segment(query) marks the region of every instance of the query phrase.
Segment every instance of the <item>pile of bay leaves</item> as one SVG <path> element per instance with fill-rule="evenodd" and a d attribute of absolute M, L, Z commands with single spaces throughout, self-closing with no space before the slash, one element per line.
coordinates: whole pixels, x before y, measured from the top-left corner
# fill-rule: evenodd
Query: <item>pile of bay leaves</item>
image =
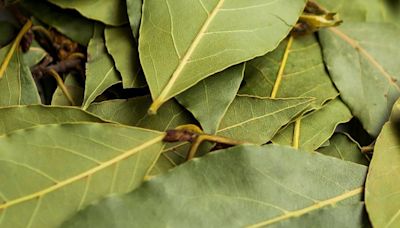
<path fill-rule="evenodd" d="M 400 0 L 387 0 L 171 0 L 1 0 L 0 8 L 0 228 L 36 227 L 40 228 L 55 227 L 265 227 L 400 227 L 400 99 L 400 24 Z"/>

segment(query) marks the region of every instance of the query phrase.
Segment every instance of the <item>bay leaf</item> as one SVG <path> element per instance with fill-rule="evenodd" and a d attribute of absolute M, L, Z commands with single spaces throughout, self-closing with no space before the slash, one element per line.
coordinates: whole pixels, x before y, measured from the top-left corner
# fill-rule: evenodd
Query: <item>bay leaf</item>
<path fill-rule="evenodd" d="M 47 24 L 53 27 L 61 33 L 65 35 L 75 41 L 87 47 L 87 45 L 93 33 L 94 22 L 85 18 L 80 15 L 76 11 L 70 10 L 64 10 L 45 1 L 29 0 L 20 1 L 23 7 L 30 12 L 34 17 Z"/>
<path fill-rule="evenodd" d="M 289 38 L 285 40 L 272 52 L 257 58 L 246 63 L 246 68 L 244 82 L 238 94 L 245 94 L 263 97 L 270 97 L 278 77 L 282 78 L 280 82 L 277 86 L 277 91 L 275 96 L 280 98 L 297 97 L 312 97 L 316 98 L 315 103 L 309 108 L 317 109 L 321 107 L 326 101 L 334 98 L 339 95 L 325 69 L 320 45 L 312 34 L 304 37 Z"/>
<path fill-rule="evenodd" d="M 339 17 L 346 23 L 349 22 L 380 22 L 388 20 L 388 11 L 385 9 L 383 1 L 379 0 L 367 0 L 369 1 L 361 0 L 354 0 L 350 1 L 342 0 L 317 0 L 318 4 L 330 11 L 338 13 Z"/>
<path fill-rule="evenodd" d="M 123 27 L 106 27 L 105 32 L 105 40 L 107 49 L 109 53 L 112 57 L 115 63 L 116 68 L 120 73 L 122 78 L 122 82 L 123 88 L 134 88 L 147 86 L 143 75 L 140 74 L 141 70 L 140 66 L 137 43 L 132 36 L 132 33 L 128 25 Z"/>
<path fill-rule="evenodd" d="M 0 137 L 13 131 L 51 124 L 73 123 L 78 122 L 94 122 L 101 123 L 105 122 L 105 121 L 96 116 L 90 114 L 78 108 L 68 107 L 46 106 L 40 105 L 23 105 L 19 106 L 1 107 L 0 110 Z"/>
<path fill-rule="evenodd" d="M 369 165 L 369 160 L 364 153 L 363 155 L 361 151 L 360 145 L 352 139 L 349 135 L 341 133 L 336 133 L 329 139 L 330 145 L 316 150 L 319 152 L 326 155 L 336 157 L 342 160 L 349 161 L 364 165 Z"/>
<path fill-rule="evenodd" d="M 211 134 L 214 134 L 217 130 L 220 123 L 228 108 L 233 101 L 239 89 L 239 87 L 243 79 L 245 64 L 239 64 L 241 65 L 234 66 L 213 76 L 203 80 L 188 90 L 176 97 L 177 101 L 193 114 L 196 119 L 198 120 L 202 127 L 204 132 Z"/>
<path fill-rule="evenodd" d="M 257 144 L 263 144 L 271 140 L 272 137 L 277 133 L 279 129 L 286 125 L 308 108 L 310 104 L 315 100 L 311 98 L 289 98 L 279 99 L 261 98 L 245 96 L 237 96 L 229 107 L 218 129 L 216 134 L 222 136 Z"/>
<path fill-rule="evenodd" d="M 57 227 L 64 220 L 93 201 L 112 193 L 122 193 L 130 191 L 138 186 L 143 180 L 145 175 L 157 158 L 162 148 L 163 133 L 143 129 L 111 124 L 87 123 L 77 123 L 73 124 L 59 124 L 39 126 L 26 130 L 15 131 L 0 138 L 0 171 L 1 192 L 0 205 L 0 227 Z"/>
<path fill-rule="evenodd" d="M 47 0 L 50 2 L 64 8 L 70 9 L 74 9 L 84 16 L 90 19 L 96 20 L 108 25 L 112 25 L 116 26 L 124 24 L 128 21 L 126 10 L 126 2 L 123 0 L 87 0 L 83 1 L 77 0 Z"/>
<path fill-rule="evenodd" d="M 272 140 L 273 143 L 284 145 L 293 145 L 294 139 L 299 141 L 298 147 L 305 150 L 312 151 L 318 148 L 327 140 L 332 136 L 336 128 L 339 124 L 348 122 L 352 117 L 351 113 L 347 106 L 339 99 L 334 99 L 321 108 L 305 115 L 300 118 L 300 132 L 297 137 L 294 133 L 295 123 L 290 124 L 287 128 L 281 130 Z M 298 139 L 294 138 L 298 137 Z"/>
<path fill-rule="evenodd" d="M 126 100 L 111 100 L 98 103 L 94 103 L 89 106 L 88 111 L 106 120 L 126 125 L 134 126 L 161 131 L 165 131 L 169 129 L 173 129 L 180 125 L 191 124 L 195 124 L 196 122 L 192 115 L 179 105 L 176 101 L 172 100 L 168 101 L 163 107 L 161 107 L 157 115 L 148 115 L 147 108 L 152 102 L 150 95 Z M 186 161 L 186 155 L 191 144 L 184 142 L 179 143 L 168 143 L 165 147 L 159 159 L 150 174 L 151 175 L 156 175 L 167 171 Z M 203 146 L 201 150 L 207 150 L 207 148 Z"/>
<path fill-rule="evenodd" d="M 319 32 L 320 38 L 322 44 L 325 61 L 333 81 L 338 89 L 344 102 L 348 105 L 352 112 L 361 122 L 366 131 L 373 136 L 378 135 L 384 123 L 388 120 L 390 111 L 395 101 L 400 95 L 400 87 L 399 83 L 400 77 L 400 61 L 398 39 L 400 35 L 400 28 L 388 23 L 350 23 L 344 23 L 340 27 L 323 30 Z"/>
<path fill-rule="evenodd" d="M 120 76 L 114 65 L 112 58 L 107 52 L 103 36 L 104 32 L 104 27 L 100 25 L 96 25 L 94 30 L 93 37 L 90 41 L 88 47 L 88 60 L 86 64 L 86 79 L 84 96 L 84 100 L 82 106 L 83 109 L 87 109 L 92 102 L 108 88 L 115 84 L 121 82 Z"/>
<path fill-rule="evenodd" d="M 143 0 L 128 0 L 126 1 L 127 7 L 127 11 L 129 19 L 131 30 L 134 37 L 137 42 L 139 39 L 139 31 L 142 14 L 142 8 Z"/>
<path fill-rule="evenodd" d="M 43 59 L 47 54 L 47 52 L 35 41 L 34 40 L 29 48 L 28 52 L 24 53 L 23 56 L 25 64 L 31 68 L 41 62 Z"/>
<path fill-rule="evenodd" d="M 394 105 L 391 120 L 385 124 L 380 134 L 377 139 L 366 182 L 366 194 L 365 192 L 367 210 L 372 223 L 374 227 L 381 227 L 394 228 L 400 226 L 400 194 L 399 190 L 400 176 L 400 131 L 399 127 L 400 119 L 400 100 Z"/>
<path fill-rule="evenodd" d="M 79 84 L 72 74 L 68 74 L 65 78 L 64 84 L 74 102 L 74 105 L 79 106 L 82 104 L 84 94 L 84 90 Z M 51 105 L 70 106 L 72 106 L 70 102 L 66 97 L 64 93 L 58 86 L 54 93 L 52 98 Z"/>
<path fill-rule="evenodd" d="M 87 208 L 65 223 L 63 227 L 166 227 L 259 227 L 267 225 L 281 227 L 310 227 L 314 221 L 324 222 L 334 227 L 342 227 L 344 220 L 352 223 L 350 227 L 359 227 L 366 214 L 361 212 L 362 206 L 350 213 L 355 217 L 346 216 L 338 218 L 327 216 L 331 214 L 344 214 L 349 212 L 349 207 L 334 207 L 334 205 L 352 205 L 358 202 L 362 196 L 363 188 L 367 167 L 330 157 L 282 146 L 270 145 L 263 146 L 243 145 L 210 154 L 200 159 L 193 160 L 163 175 L 156 177 L 145 183 L 138 189 L 128 194 L 110 197 Z"/>
<path fill-rule="evenodd" d="M 29 68 L 24 62 L 23 55 L 20 49 L 18 47 L 13 54 L 10 60 L 4 73 L 3 77 L 0 78 L 0 106 L 21 105 L 33 104 L 37 104 L 41 103 L 39 95 L 34 81 L 32 77 L 31 72 Z M 7 46 L 0 49 L 0 62 L 3 64 L 4 59 L 11 46 L 11 44 Z"/>
<path fill-rule="evenodd" d="M 155 113 L 164 102 L 188 89 L 203 79 L 234 65 L 264 54 L 276 48 L 281 40 L 287 35 L 296 22 L 304 7 L 306 0 L 279 0 L 267 2 L 263 0 L 241 1 L 211 0 L 207 1 L 185 0 L 163 1 L 145 0 L 143 6 L 143 15 L 140 29 L 139 46 L 139 53 L 142 66 L 154 101 L 149 111 Z"/>

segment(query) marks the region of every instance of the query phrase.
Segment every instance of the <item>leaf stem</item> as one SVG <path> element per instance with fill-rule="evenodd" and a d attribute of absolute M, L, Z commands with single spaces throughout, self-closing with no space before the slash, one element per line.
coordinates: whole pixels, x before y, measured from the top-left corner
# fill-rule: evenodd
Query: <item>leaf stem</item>
<path fill-rule="evenodd" d="M 292 146 L 293 148 L 298 149 L 299 147 L 300 136 L 301 122 L 301 117 L 297 118 L 294 124 L 293 139 Z"/>
<path fill-rule="evenodd" d="M 61 89 L 65 96 L 72 106 L 74 106 L 76 105 L 71 95 L 65 85 L 62 79 L 58 73 L 53 69 L 50 69 L 48 72 L 50 75 L 54 77 L 57 82 L 58 86 Z"/>
<path fill-rule="evenodd" d="M 278 73 L 273 89 L 271 93 L 271 98 L 276 98 L 283 76 L 284 71 L 287 63 L 290 50 L 294 39 L 292 35 L 290 35 L 289 38 L 284 54 L 280 67 Z"/>
<path fill-rule="evenodd" d="M 12 57 L 20 43 L 22 39 L 26 32 L 28 32 L 32 25 L 32 21 L 28 20 L 19 32 L 7 54 L 2 63 L 0 67 L 0 79 L 2 78 Z"/>

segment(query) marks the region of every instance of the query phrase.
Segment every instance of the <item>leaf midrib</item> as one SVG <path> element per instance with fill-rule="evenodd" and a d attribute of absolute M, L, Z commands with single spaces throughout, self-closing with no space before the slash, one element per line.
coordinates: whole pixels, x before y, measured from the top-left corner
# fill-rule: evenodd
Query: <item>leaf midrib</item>
<path fill-rule="evenodd" d="M 264 221 L 252 225 L 246 226 L 249 228 L 253 228 L 266 226 L 275 223 L 295 217 L 299 217 L 305 214 L 322 208 L 328 206 L 333 205 L 339 202 L 362 193 L 364 189 L 363 187 L 359 187 L 350 191 L 348 191 L 344 193 L 320 202 L 313 204 L 312 205 L 299 210 L 293 211 L 277 217 Z"/>
<path fill-rule="evenodd" d="M 164 88 L 159 95 L 154 101 L 152 105 L 156 106 L 157 107 L 153 107 L 154 109 L 158 109 L 158 106 L 162 104 L 166 99 L 168 96 L 170 91 L 180 76 L 188 61 L 193 54 L 200 42 L 204 35 L 217 13 L 224 3 L 225 0 L 219 0 L 219 1 L 213 10 L 208 16 L 200 30 L 189 47 L 183 58 L 180 60 L 176 69 L 172 75 L 170 79 Z M 152 109 L 152 108 L 151 106 L 150 109 Z"/>
<path fill-rule="evenodd" d="M 163 134 L 159 136 L 142 144 L 141 145 L 130 150 L 110 160 L 99 165 L 80 174 L 67 179 L 60 182 L 54 185 L 37 192 L 28 195 L 20 198 L 15 199 L 0 205 L 0 211 L 14 205 L 27 201 L 37 198 L 40 198 L 49 193 L 57 190 L 63 187 L 80 180 L 90 176 L 97 172 L 98 172 L 129 157 L 135 154 L 139 151 L 144 149 L 160 141 L 164 138 Z"/>

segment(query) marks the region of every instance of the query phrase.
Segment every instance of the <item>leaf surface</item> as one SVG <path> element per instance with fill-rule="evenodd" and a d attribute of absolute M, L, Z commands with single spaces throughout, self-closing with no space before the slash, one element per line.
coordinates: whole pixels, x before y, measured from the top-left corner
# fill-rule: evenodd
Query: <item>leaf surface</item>
<path fill-rule="evenodd" d="M 24 62 L 23 55 L 21 51 L 18 47 L 13 54 L 3 76 L 0 80 L 0 107 L 4 106 L 15 105 L 40 104 L 40 98 L 34 81 L 31 74 L 29 67 Z M 0 49 L 0 62 L 3 62 L 4 58 L 6 54 L 9 50 L 11 45 L 9 45 Z"/>
<path fill-rule="evenodd" d="M 93 37 L 90 41 L 88 47 L 88 60 L 86 64 L 86 80 L 85 85 L 84 100 L 82 105 L 83 109 L 87 109 L 90 104 L 91 103 L 108 88 L 115 84 L 119 83 L 121 81 L 120 76 L 114 65 L 112 58 L 107 52 L 103 35 L 104 27 L 100 25 L 96 25 Z"/>
<path fill-rule="evenodd" d="M 237 96 L 229 107 L 217 131 L 217 135 L 249 142 L 257 144 L 263 144 L 269 141 L 278 131 L 281 128 L 290 122 L 299 115 L 313 102 L 313 98 L 274 99 L 243 96 Z"/>
<path fill-rule="evenodd" d="M 142 14 L 142 8 L 143 0 L 128 0 L 126 1 L 127 7 L 127 11 L 129 19 L 131 30 L 134 37 L 137 42 L 139 39 L 139 31 Z"/>
<path fill-rule="evenodd" d="M 0 137 L 5 134 L 9 133 L 13 131 L 35 127 L 42 125 L 53 124 L 69 123 L 78 122 L 96 122 L 101 123 L 105 121 L 78 108 L 64 107 L 59 107 L 36 105 L 30 105 L 28 106 L 18 106 L 4 107 L 0 108 Z"/>
<path fill-rule="evenodd" d="M 191 161 L 177 168 L 166 174 L 155 178 L 145 183 L 138 189 L 126 195 L 111 197 L 93 206 L 89 207 L 67 222 L 63 227 L 120 227 L 135 226 L 158 227 L 259 227 L 267 225 L 281 227 L 309 227 L 315 221 L 320 221 L 324 218 L 325 224 L 329 223 L 333 227 L 343 227 L 343 219 L 352 221 L 352 227 L 358 227 L 365 216 L 360 206 L 351 213 L 348 207 L 331 207 L 336 204 L 342 205 L 346 204 L 350 205 L 359 201 L 362 196 L 363 187 L 367 167 L 315 153 L 311 153 L 286 147 L 272 145 L 260 146 L 247 145 L 235 147 L 222 151 L 213 153 L 203 158 Z M 337 219 L 329 218 L 329 214 L 343 214 L 349 213 L 356 217 L 346 217 Z"/>
<path fill-rule="evenodd" d="M 0 137 L 0 183 L 0 227 L 57 227 L 64 220 L 91 202 L 111 193 L 125 193 L 135 188 L 142 182 L 145 175 L 157 158 L 162 148 L 163 133 L 118 125 L 91 123 L 78 123 L 74 124 L 60 124 L 40 126 L 26 130 L 22 130 Z"/>
<path fill-rule="evenodd" d="M 91 19 L 100 21 L 108 25 L 113 25 L 115 26 L 125 24 L 128 20 L 126 9 L 126 4 L 124 0 L 87 0 L 83 1 L 79 0 L 50 0 L 48 1 L 63 8 L 74 9 L 76 10 L 84 16 Z"/>
<path fill-rule="evenodd" d="M 199 122 L 206 133 L 213 134 L 217 131 L 219 125 L 228 108 L 236 96 L 243 78 L 245 64 L 241 64 L 223 71 L 213 76 L 203 80 L 190 89 L 179 95 L 176 98 L 180 104 L 190 111 Z"/>
<path fill-rule="evenodd" d="M 329 140 L 330 144 L 328 146 L 324 147 L 318 149 L 318 152 L 330 156 L 336 157 L 342 160 L 349 161 L 364 165 L 369 165 L 369 159 L 362 153 L 359 145 L 352 139 L 346 134 L 339 133 L 335 133 Z"/>
<path fill-rule="evenodd" d="M 29 52 L 24 53 L 23 55 L 24 61 L 27 66 L 32 67 L 41 62 L 43 59 L 47 54 L 47 52 L 42 48 L 40 46 L 36 41 L 33 41 L 28 51 Z"/>
<path fill-rule="evenodd" d="M 366 204 L 370 219 L 374 227 L 381 227 L 394 228 L 400 226 L 400 194 L 399 190 L 400 180 L 400 131 L 399 127 L 400 119 L 400 99 L 394 106 L 391 118 L 391 120 L 385 124 L 376 142 L 374 152 L 369 169 L 366 185 Z"/>
<path fill-rule="evenodd" d="M 45 1 L 29 0 L 22 0 L 21 3 L 23 7 L 31 13 L 34 17 L 47 24 L 55 28 L 60 32 L 75 41 L 87 47 L 87 45 L 93 33 L 94 22 L 85 18 L 80 15 L 76 11 L 70 10 L 64 10 Z"/>
<path fill-rule="evenodd" d="M 161 1 L 145 0 L 143 7 L 143 15 L 140 29 L 139 46 L 140 59 L 154 102 L 149 111 L 154 112 L 166 101 L 191 87 L 201 80 L 234 65 L 264 54 L 274 49 L 289 32 L 301 13 L 305 4 L 305 0 L 275 0 L 267 1 L 263 0 L 245 1 L 210 0 L 206 1 L 190 0 Z"/>
<path fill-rule="evenodd" d="M 65 86 L 74 102 L 75 106 L 80 106 L 82 103 L 84 94 L 84 90 L 79 84 L 72 74 L 68 74 L 70 75 L 67 75 L 64 82 Z M 60 88 L 58 86 L 54 93 L 52 98 L 51 105 L 71 106 L 70 102 Z"/>
<path fill-rule="evenodd" d="M 325 69 L 320 45 L 312 34 L 304 37 L 289 38 L 284 41 L 272 52 L 257 58 L 246 63 L 246 68 L 244 82 L 238 94 L 245 94 L 263 97 L 270 97 L 274 87 L 277 87 L 275 97 L 279 98 L 300 97 L 313 97 L 317 99 L 311 108 L 319 108 L 328 100 L 335 98 L 338 94 Z M 276 86 L 278 77 L 282 78 L 280 83 Z M 285 55 L 287 55 L 287 59 L 284 59 Z"/>
<path fill-rule="evenodd" d="M 354 23 L 348 22 L 337 28 L 332 28 L 320 31 L 320 37 L 327 67 L 334 82 L 339 91 L 344 102 L 348 105 L 352 112 L 360 121 L 369 134 L 377 136 L 381 129 L 384 123 L 388 120 L 391 108 L 396 100 L 400 95 L 400 61 L 398 39 L 400 36 L 400 28 L 388 23 Z"/>
<path fill-rule="evenodd" d="M 293 145 L 296 136 L 298 139 L 298 147 L 305 150 L 313 151 L 320 147 L 320 146 L 332 136 L 338 124 L 348 122 L 352 117 L 350 110 L 347 107 L 340 99 L 334 99 L 325 105 L 320 109 L 307 114 L 301 117 L 299 125 L 300 132 L 297 137 L 294 133 L 295 123 L 290 124 L 288 127 L 280 131 L 272 140 L 275 143 L 283 145 Z"/>
<path fill-rule="evenodd" d="M 122 83 L 124 88 L 131 88 L 144 87 L 146 84 L 144 77 L 140 73 L 141 70 L 140 65 L 137 47 L 137 43 L 132 36 L 132 32 L 128 26 L 122 27 L 106 27 L 105 32 L 105 38 L 106 46 L 108 51 L 112 57 L 115 63 L 116 69 L 120 72 L 122 79 Z"/>

